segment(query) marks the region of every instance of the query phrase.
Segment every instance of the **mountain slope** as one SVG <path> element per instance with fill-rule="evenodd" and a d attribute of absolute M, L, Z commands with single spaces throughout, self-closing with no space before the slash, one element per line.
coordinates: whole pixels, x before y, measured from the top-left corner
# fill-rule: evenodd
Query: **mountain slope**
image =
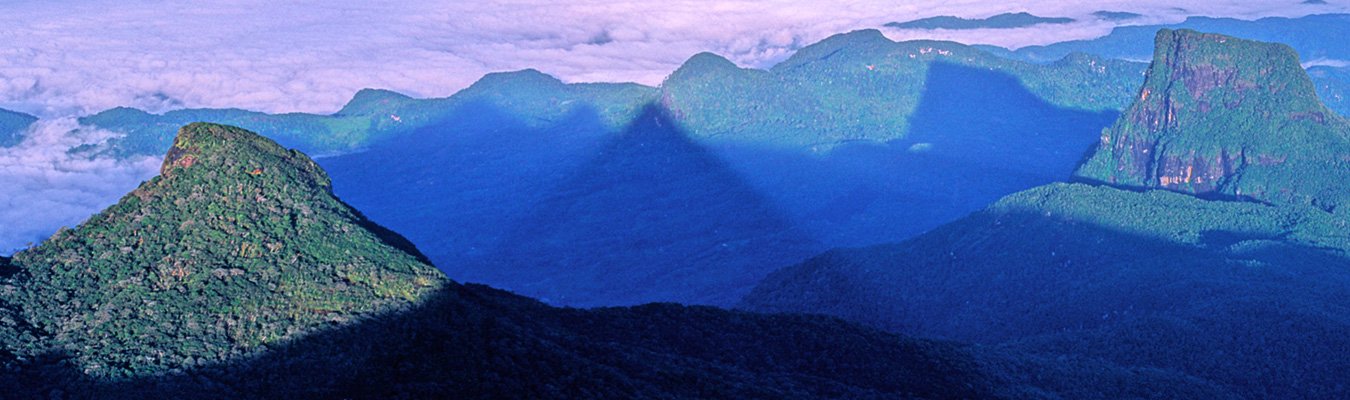
<path fill-rule="evenodd" d="M 181 128 L 158 176 L 75 229 L 58 232 L 40 246 L 16 254 L 12 262 L 22 270 L 24 284 L 12 300 L 23 307 L 28 321 L 53 337 L 53 345 L 74 350 L 81 367 L 97 376 L 122 376 L 221 360 L 247 354 L 281 340 L 363 315 L 405 306 L 444 280 L 439 272 L 399 248 L 412 249 L 405 240 L 375 225 L 331 195 L 329 177 L 304 155 L 234 127 L 195 123 Z"/>
<path fill-rule="evenodd" d="M 518 217 L 497 247 L 498 254 L 485 260 L 479 269 L 457 275 L 468 281 L 487 282 L 528 295 L 574 306 L 628 305 L 659 301 L 675 301 L 694 304 L 731 305 L 775 266 L 796 262 L 822 248 L 793 225 L 710 150 L 699 145 L 659 106 L 649 105 L 628 127 L 595 150 L 595 155 L 564 177 L 524 215 Z"/>
<path fill-rule="evenodd" d="M 1350 296 L 1349 220 L 1313 208 L 1207 201 L 1163 190 L 1141 193 L 1077 184 L 1054 184 L 1011 195 L 983 211 L 905 242 L 867 248 L 834 250 L 772 274 L 742 302 L 747 309 L 765 312 L 807 312 L 837 316 L 903 334 L 967 341 L 1041 353 L 1097 357 L 1124 365 L 1180 371 L 1216 382 L 1252 398 L 1337 398 L 1350 395 L 1340 381 L 1350 370 L 1349 340 L 1350 310 L 1341 299 Z"/>
<path fill-rule="evenodd" d="M 670 304 L 595 310 L 558 309 L 499 290 L 445 281 L 400 237 L 373 224 L 329 194 L 326 174 L 304 155 L 237 128 L 206 124 L 184 126 L 158 176 L 91 221 L 0 263 L 0 384 L 4 397 L 192 398 L 430 398 L 1029 398 L 1135 396 L 1161 391 L 1188 397 L 1228 396 L 1221 389 L 1191 377 L 1160 371 L 1123 368 L 1092 360 L 1053 360 L 892 335 L 823 317 L 770 316 Z"/>
<path fill-rule="evenodd" d="M 171 143 L 176 129 L 184 124 L 197 121 L 235 125 L 258 132 L 286 146 L 317 154 L 349 153 L 438 124 L 461 109 L 480 103 L 497 104 L 534 123 L 543 123 L 566 115 L 582 104 L 593 106 L 615 127 L 621 126 L 636 108 L 653 95 L 655 89 L 635 84 L 567 84 L 534 70 L 487 74 L 473 85 L 447 98 L 415 99 L 389 90 L 361 89 L 339 112 L 329 115 L 298 113 L 272 114 L 235 109 L 184 109 L 155 114 L 128 108 L 115 108 L 79 119 L 81 123 L 127 135 L 110 141 L 113 154 L 121 156 L 156 154 Z"/>
<path fill-rule="evenodd" d="M 705 53 L 693 57 L 673 73 L 661 84 L 662 102 L 697 137 L 711 137 L 719 140 L 822 151 L 843 142 L 862 140 L 881 142 L 904 138 L 924 92 L 929 67 L 940 62 L 1011 75 L 1029 91 L 1054 106 L 1069 110 L 1093 112 L 1114 111 L 1125 107 L 1138 84 L 1140 64 L 1082 56 L 1045 66 L 1000 58 L 971 47 L 951 42 L 925 41 L 892 42 L 876 30 L 862 30 L 833 36 L 801 49 L 769 70 L 741 69 L 721 57 Z"/>
<path fill-rule="evenodd" d="M 1183 30 L 1179 31 L 1161 30 L 1157 37 L 1157 50 L 1146 81 L 1136 101 L 1109 131 L 1104 132 L 1097 150 L 1075 173 L 1080 178 L 1131 187 L 1162 188 L 1203 195 L 1251 198 L 1262 201 L 1312 204 L 1330 210 L 1350 200 L 1350 185 L 1340 178 L 1350 172 L 1350 123 L 1321 104 L 1310 81 L 1290 47 Z"/>

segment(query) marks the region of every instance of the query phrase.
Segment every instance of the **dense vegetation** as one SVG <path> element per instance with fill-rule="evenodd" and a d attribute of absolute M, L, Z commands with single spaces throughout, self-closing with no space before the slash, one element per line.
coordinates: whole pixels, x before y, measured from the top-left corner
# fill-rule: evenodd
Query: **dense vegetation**
<path fill-rule="evenodd" d="M 655 89 L 633 84 L 564 84 L 556 79 L 533 70 L 489 74 L 470 87 L 448 98 L 438 99 L 414 99 L 391 91 L 367 89 L 358 92 L 350 102 L 334 115 L 321 115 L 300 113 L 270 114 L 234 109 L 184 109 L 157 115 L 129 108 L 116 108 L 80 119 L 81 123 L 127 134 L 110 142 L 115 155 L 156 154 L 171 143 L 177 127 L 196 121 L 235 125 L 258 132 L 286 146 L 317 154 L 344 153 L 362 149 L 389 139 L 403 136 L 419 128 L 443 121 L 463 108 L 478 103 L 494 104 L 527 117 L 532 124 L 545 124 L 568 114 L 579 106 L 593 107 L 614 127 L 621 125 L 643 101 L 652 97 Z"/>
<path fill-rule="evenodd" d="M 905 138 L 925 92 L 929 68 L 936 64 L 950 64 L 995 71 L 1015 77 L 1026 89 L 1058 108 L 1096 112 L 1124 109 L 1140 81 L 1141 65 L 1086 56 L 1073 56 L 1048 66 L 1008 60 L 957 43 L 930 41 L 892 42 L 873 29 L 836 35 L 797 51 L 793 56 L 769 70 L 740 69 L 726 59 L 707 53 L 696 55 L 662 82 L 662 102 L 697 136 L 747 144 L 822 151 L 842 143 L 861 140 L 881 142 Z"/>
<path fill-rule="evenodd" d="M 1186 30 L 1161 30 L 1157 37 L 1157 48 L 1144 85 L 1135 102 L 1109 130 L 1103 132 L 1097 151 L 1077 170 L 1077 177 L 1123 186 L 1157 188 L 1273 202 L 1312 204 L 1330 211 L 1350 200 L 1350 185 L 1343 178 L 1350 174 L 1350 122 L 1320 104 L 1313 85 L 1290 47 Z"/>
<path fill-rule="evenodd" d="M 949 29 L 956 30 L 979 29 L 1003 29 L 1027 27 L 1042 24 L 1064 24 L 1074 22 L 1073 18 L 1057 17 L 1043 17 L 1024 12 L 1000 14 L 981 19 L 969 19 L 951 16 L 938 16 L 903 22 L 891 22 L 884 25 L 887 27 L 901 29 Z"/>
<path fill-rule="evenodd" d="M 397 235 L 383 230 L 330 195 L 325 174 L 304 155 L 237 128 L 206 124 L 184 126 L 157 177 L 90 221 L 0 264 L 0 394 L 21 398 L 161 398 L 165 397 L 414 398 L 1036 398 L 1135 396 L 1163 393 L 1184 397 L 1224 397 L 1231 394 L 1194 378 L 1163 371 L 1124 368 L 1092 359 L 1055 359 L 902 337 L 823 317 L 763 315 L 666 304 L 592 310 L 558 309 L 502 291 L 446 281 Z"/>
<path fill-rule="evenodd" d="M 25 131 L 37 118 L 26 114 L 0 109 L 0 147 L 8 147 L 16 145 L 23 139 L 23 135 Z"/>
<path fill-rule="evenodd" d="M 396 246 L 411 248 L 404 240 L 377 227 L 331 195 L 328 177 L 308 158 L 251 133 L 220 125 L 192 124 L 181 129 L 158 177 L 146 182 L 116 204 L 72 230 L 61 230 L 40 246 L 15 254 L 13 262 L 19 269 L 19 289 L 5 294 L 4 301 L 23 308 L 26 321 L 52 340 L 46 346 L 69 350 L 80 370 L 95 376 L 121 377 L 160 372 L 239 357 L 285 339 L 367 314 L 407 305 L 444 280 L 440 273 Z"/>
<path fill-rule="evenodd" d="M 1350 295 L 1349 220 L 1314 208 L 1210 201 L 1165 191 L 1135 192 L 1076 184 L 1055 184 L 1012 195 L 981 212 L 903 243 L 849 250 L 835 250 L 770 275 L 742 304 L 755 311 L 818 313 L 837 316 L 903 334 L 968 341 L 1026 351 L 1096 357 L 1125 365 L 1180 371 L 1222 385 L 1252 398 L 1342 398 L 1350 394 L 1342 379 L 1350 373 L 1350 336 L 1350 309 L 1342 301 Z"/>
<path fill-rule="evenodd" d="M 1350 309 L 1342 300 L 1350 296 L 1350 219 L 1334 209 L 1346 199 L 1346 123 L 1319 103 L 1291 48 L 1190 31 L 1159 31 L 1158 50 L 1137 102 L 1101 138 L 1101 146 L 1079 171 L 1092 180 L 1138 189 L 1169 188 L 1142 192 L 1079 184 L 1052 184 L 1009 196 L 982 211 L 902 243 L 848 250 L 834 250 L 770 275 L 742 303 L 755 311 L 808 312 L 838 316 L 895 332 L 967 341 L 1044 354 L 1073 354 L 1138 367 L 1179 371 L 1228 388 L 1248 398 L 1342 398 L 1350 395 L 1342 379 L 1350 374 Z M 1233 200 L 1257 198 L 1262 202 L 1205 200 L 1172 190 Z"/>

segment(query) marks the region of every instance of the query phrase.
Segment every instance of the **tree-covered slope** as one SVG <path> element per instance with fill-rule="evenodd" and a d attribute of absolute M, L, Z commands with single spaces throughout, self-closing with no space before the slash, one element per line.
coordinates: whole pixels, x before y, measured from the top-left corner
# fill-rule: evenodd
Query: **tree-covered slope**
<path fill-rule="evenodd" d="M 1183 30 L 1162 30 L 1157 35 L 1155 56 L 1144 85 L 1133 104 L 1109 130 L 1103 132 L 1097 151 L 1076 171 L 1079 178 L 1132 187 L 1162 188 L 1204 195 L 1250 198 L 1262 201 L 1312 204 L 1330 210 L 1350 200 L 1350 184 L 1341 178 L 1350 174 L 1350 123 L 1321 104 L 1310 81 L 1291 47 Z"/>
<path fill-rule="evenodd" d="M 448 98 L 430 99 L 414 99 L 391 91 L 368 89 L 360 91 L 336 114 L 326 115 L 301 113 L 271 114 L 235 109 L 186 109 L 157 114 L 126 108 L 116 108 L 82 118 L 79 122 L 127 135 L 110 141 L 111 147 L 117 155 L 156 154 L 171 142 L 177 127 L 197 121 L 234 125 L 257 132 L 286 146 L 317 154 L 345 153 L 360 150 L 392 138 L 403 136 L 423 127 L 441 122 L 461 108 L 475 103 L 491 103 L 528 117 L 531 123 L 546 123 L 566 115 L 579 106 L 595 107 L 614 126 L 621 126 L 640 104 L 653 96 L 654 88 L 634 84 L 567 84 L 534 70 L 488 74 L 473 85 Z"/>
<path fill-rule="evenodd" d="M 0 147 L 9 147 L 18 144 L 23 138 L 23 133 L 37 118 L 26 114 L 0 109 Z"/>
<path fill-rule="evenodd" d="M 793 56 L 769 70 L 741 69 L 717 55 L 705 53 L 694 56 L 665 80 L 661 86 L 662 101 L 696 136 L 773 146 L 824 150 L 840 143 L 857 140 L 882 142 L 904 138 L 921 100 L 929 67 L 938 62 L 1000 72 L 1014 77 L 1033 94 L 1060 108 L 1094 112 L 1119 110 L 1128 104 L 1130 95 L 1138 85 L 1141 68 L 1138 64 L 1078 55 L 1047 66 L 1005 59 L 957 43 L 929 41 L 892 42 L 873 29 L 836 35 L 798 50 Z"/>
<path fill-rule="evenodd" d="M 128 376 L 221 361 L 257 351 L 272 343 L 366 315 L 405 306 L 445 280 L 440 273 L 404 250 L 412 248 L 405 240 L 377 226 L 331 195 L 329 177 L 308 157 L 252 133 L 221 125 L 193 124 L 181 128 L 158 176 L 143 184 L 116 204 L 72 230 L 61 230 L 40 246 L 15 254 L 13 262 L 20 270 L 21 287 L 5 299 L 22 307 L 27 321 L 49 335 L 52 346 L 71 351 L 81 369 L 95 376 Z"/>
<path fill-rule="evenodd" d="M 1125 365 L 1180 371 L 1216 382 L 1250 398 L 1338 398 L 1350 395 L 1341 380 L 1350 372 L 1350 338 L 1350 309 L 1342 301 L 1350 295 L 1349 220 L 1311 207 L 1208 201 L 1168 191 L 1135 192 L 1076 184 L 1054 184 L 1011 195 L 983 211 L 905 242 L 867 248 L 834 250 L 772 274 L 743 301 L 744 307 L 755 311 L 819 313 L 836 316 L 904 334 L 947 338 L 1044 353 L 1101 358 Z"/>
<path fill-rule="evenodd" d="M 594 310 L 556 309 L 516 295 L 476 285 L 462 286 L 444 279 L 398 236 L 377 226 L 332 196 L 325 173 L 303 154 L 238 128 L 194 123 L 181 129 L 159 175 L 92 220 L 0 263 L 0 395 L 19 398 L 336 398 L 983 398 L 1131 397 L 1161 392 L 1183 397 L 1224 397 L 1230 393 L 1194 377 L 1162 371 L 1121 367 L 1095 360 L 1060 360 L 893 335 L 824 317 L 762 315 L 668 304 Z"/>

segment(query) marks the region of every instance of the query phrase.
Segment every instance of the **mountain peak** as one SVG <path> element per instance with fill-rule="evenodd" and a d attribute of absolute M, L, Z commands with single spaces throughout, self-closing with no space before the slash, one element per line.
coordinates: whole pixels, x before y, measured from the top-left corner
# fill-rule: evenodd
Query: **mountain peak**
<path fill-rule="evenodd" d="M 531 68 L 514 71 L 487 73 L 472 85 L 469 89 L 488 90 L 493 90 L 505 92 L 515 88 L 548 87 L 565 85 L 562 81 L 555 77 L 535 69 Z"/>
<path fill-rule="evenodd" d="M 413 101 L 411 97 L 390 90 L 365 88 L 358 91 L 353 97 L 337 114 L 342 115 L 368 115 L 380 110 L 388 110 L 392 108 L 387 105 L 393 103 L 399 103 Z"/>
<path fill-rule="evenodd" d="M 42 245 L 17 253 L 11 261 L 30 277 L 18 297 L 33 323 L 73 352 L 78 364 L 93 375 L 118 376 L 159 372 L 247 355 L 264 346 L 324 327 L 413 304 L 447 280 L 403 238 L 378 226 L 332 195 L 327 175 L 307 156 L 240 128 L 198 122 L 181 128 L 164 162 L 162 173 L 76 228 L 59 232 Z"/>
<path fill-rule="evenodd" d="M 740 69 L 735 63 L 719 55 L 709 52 L 701 52 L 691 57 L 686 61 L 666 78 L 667 82 L 686 80 L 695 77 L 706 75 L 739 71 Z"/>
<path fill-rule="evenodd" d="M 161 175 L 167 179 L 174 177 L 179 170 L 192 168 L 209 169 L 219 173 L 210 175 L 220 180 L 231 181 L 247 175 L 252 179 L 286 178 L 291 183 L 300 183 L 308 186 L 325 187 L 332 186 L 329 177 L 316 163 L 299 151 L 286 149 L 272 140 L 239 128 L 223 125 L 199 122 L 186 125 L 180 129 L 161 167 Z"/>
<path fill-rule="evenodd" d="M 1296 52 L 1288 46 L 1187 30 L 1161 30 L 1157 33 L 1154 56 L 1143 86 L 1133 104 L 1101 138 L 1097 151 L 1076 171 L 1080 178 L 1128 187 L 1158 188 L 1210 196 L 1246 198 L 1269 202 L 1314 203 L 1328 210 L 1350 198 L 1350 188 L 1331 175 L 1347 169 L 1350 156 L 1350 128 L 1343 119 L 1320 103 L 1311 80 L 1301 67 Z"/>

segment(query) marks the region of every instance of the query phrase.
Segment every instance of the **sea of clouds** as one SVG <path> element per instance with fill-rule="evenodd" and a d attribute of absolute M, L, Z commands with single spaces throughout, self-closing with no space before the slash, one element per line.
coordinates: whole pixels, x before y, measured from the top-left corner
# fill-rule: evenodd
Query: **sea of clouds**
<path fill-rule="evenodd" d="M 74 227 L 94 213 L 111 205 L 141 182 L 157 174 L 162 159 L 154 157 L 139 157 L 127 159 L 117 159 L 107 156 L 92 156 L 92 152 L 70 152 L 83 145 L 92 150 L 118 134 L 79 125 L 74 118 L 65 117 L 39 121 L 30 127 L 23 142 L 13 148 L 0 147 L 0 215 L 0 256 L 45 239 L 61 227 Z"/>
<path fill-rule="evenodd" d="M 488 72 L 535 68 L 568 81 L 631 81 L 654 85 L 691 55 L 705 50 L 721 54 L 744 66 L 767 68 L 799 48 L 836 33 L 940 15 L 980 18 L 1000 13 L 1026 11 L 1041 16 L 1078 18 L 1078 23 L 997 31 L 884 31 L 893 39 L 933 38 L 1015 47 L 1102 36 L 1119 23 L 1141 24 L 1179 21 L 1190 15 L 1239 17 L 1292 16 L 1347 10 L 1346 4 L 1305 5 L 1296 0 L 1274 1 L 1226 0 L 1034 1 L 1013 3 L 987 0 L 843 1 L 707 0 L 469 1 L 301 0 L 296 1 L 236 0 L 185 3 L 159 0 L 6 0 L 0 18 L 0 107 L 46 116 L 86 114 L 117 106 L 131 106 L 154 111 L 187 107 L 233 107 L 272 112 L 334 112 L 358 90 L 366 87 L 390 89 L 417 97 L 446 97 Z M 1102 10 L 1136 12 L 1146 17 L 1127 21 L 1103 21 L 1090 14 Z"/>
<path fill-rule="evenodd" d="M 158 112 L 180 108 L 241 108 L 269 112 L 333 113 L 361 88 L 385 88 L 417 97 L 445 97 L 465 87 L 487 72 L 535 68 L 570 82 L 629 81 L 655 85 L 693 54 L 710 50 L 746 67 L 770 67 L 801 47 L 837 33 L 941 15 L 981 18 L 1005 12 L 1029 12 L 1040 16 L 1077 18 L 1077 23 L 993 31 L 882 31 L 895 40 L 930 38 L 1016 47 L 1103 36 L 1120 23 L 1141 24 L 1178 22 L 1191 15 L 1245 18 L 1350 11 L 1344 0 L 1316 6 L 1287 1 L 1213 0 L 1121 0 L 1087 1 L 1037 0 L 1015 4 L 993 0 L 833 1 L 732 0 L 456 1 L 315 0 L 227 0 L 188 3 L 163 0 L 4 0 L 0 10 L 0 107 L 43 117 L 18 147 L 0 149 L 0 253 L 46 237 L 60 226 L 72 226 L 111 203 L 156 172 L 157 159 L 118 160 L 68 154 L 73 146 L 104 141 L 113 134 L 79 126 L 72 117 L 123 105 Z M 1134 12 L 1145 16 L 1129 21 L 1104 21 L 1090 15 L 1101 10 Z"/>

